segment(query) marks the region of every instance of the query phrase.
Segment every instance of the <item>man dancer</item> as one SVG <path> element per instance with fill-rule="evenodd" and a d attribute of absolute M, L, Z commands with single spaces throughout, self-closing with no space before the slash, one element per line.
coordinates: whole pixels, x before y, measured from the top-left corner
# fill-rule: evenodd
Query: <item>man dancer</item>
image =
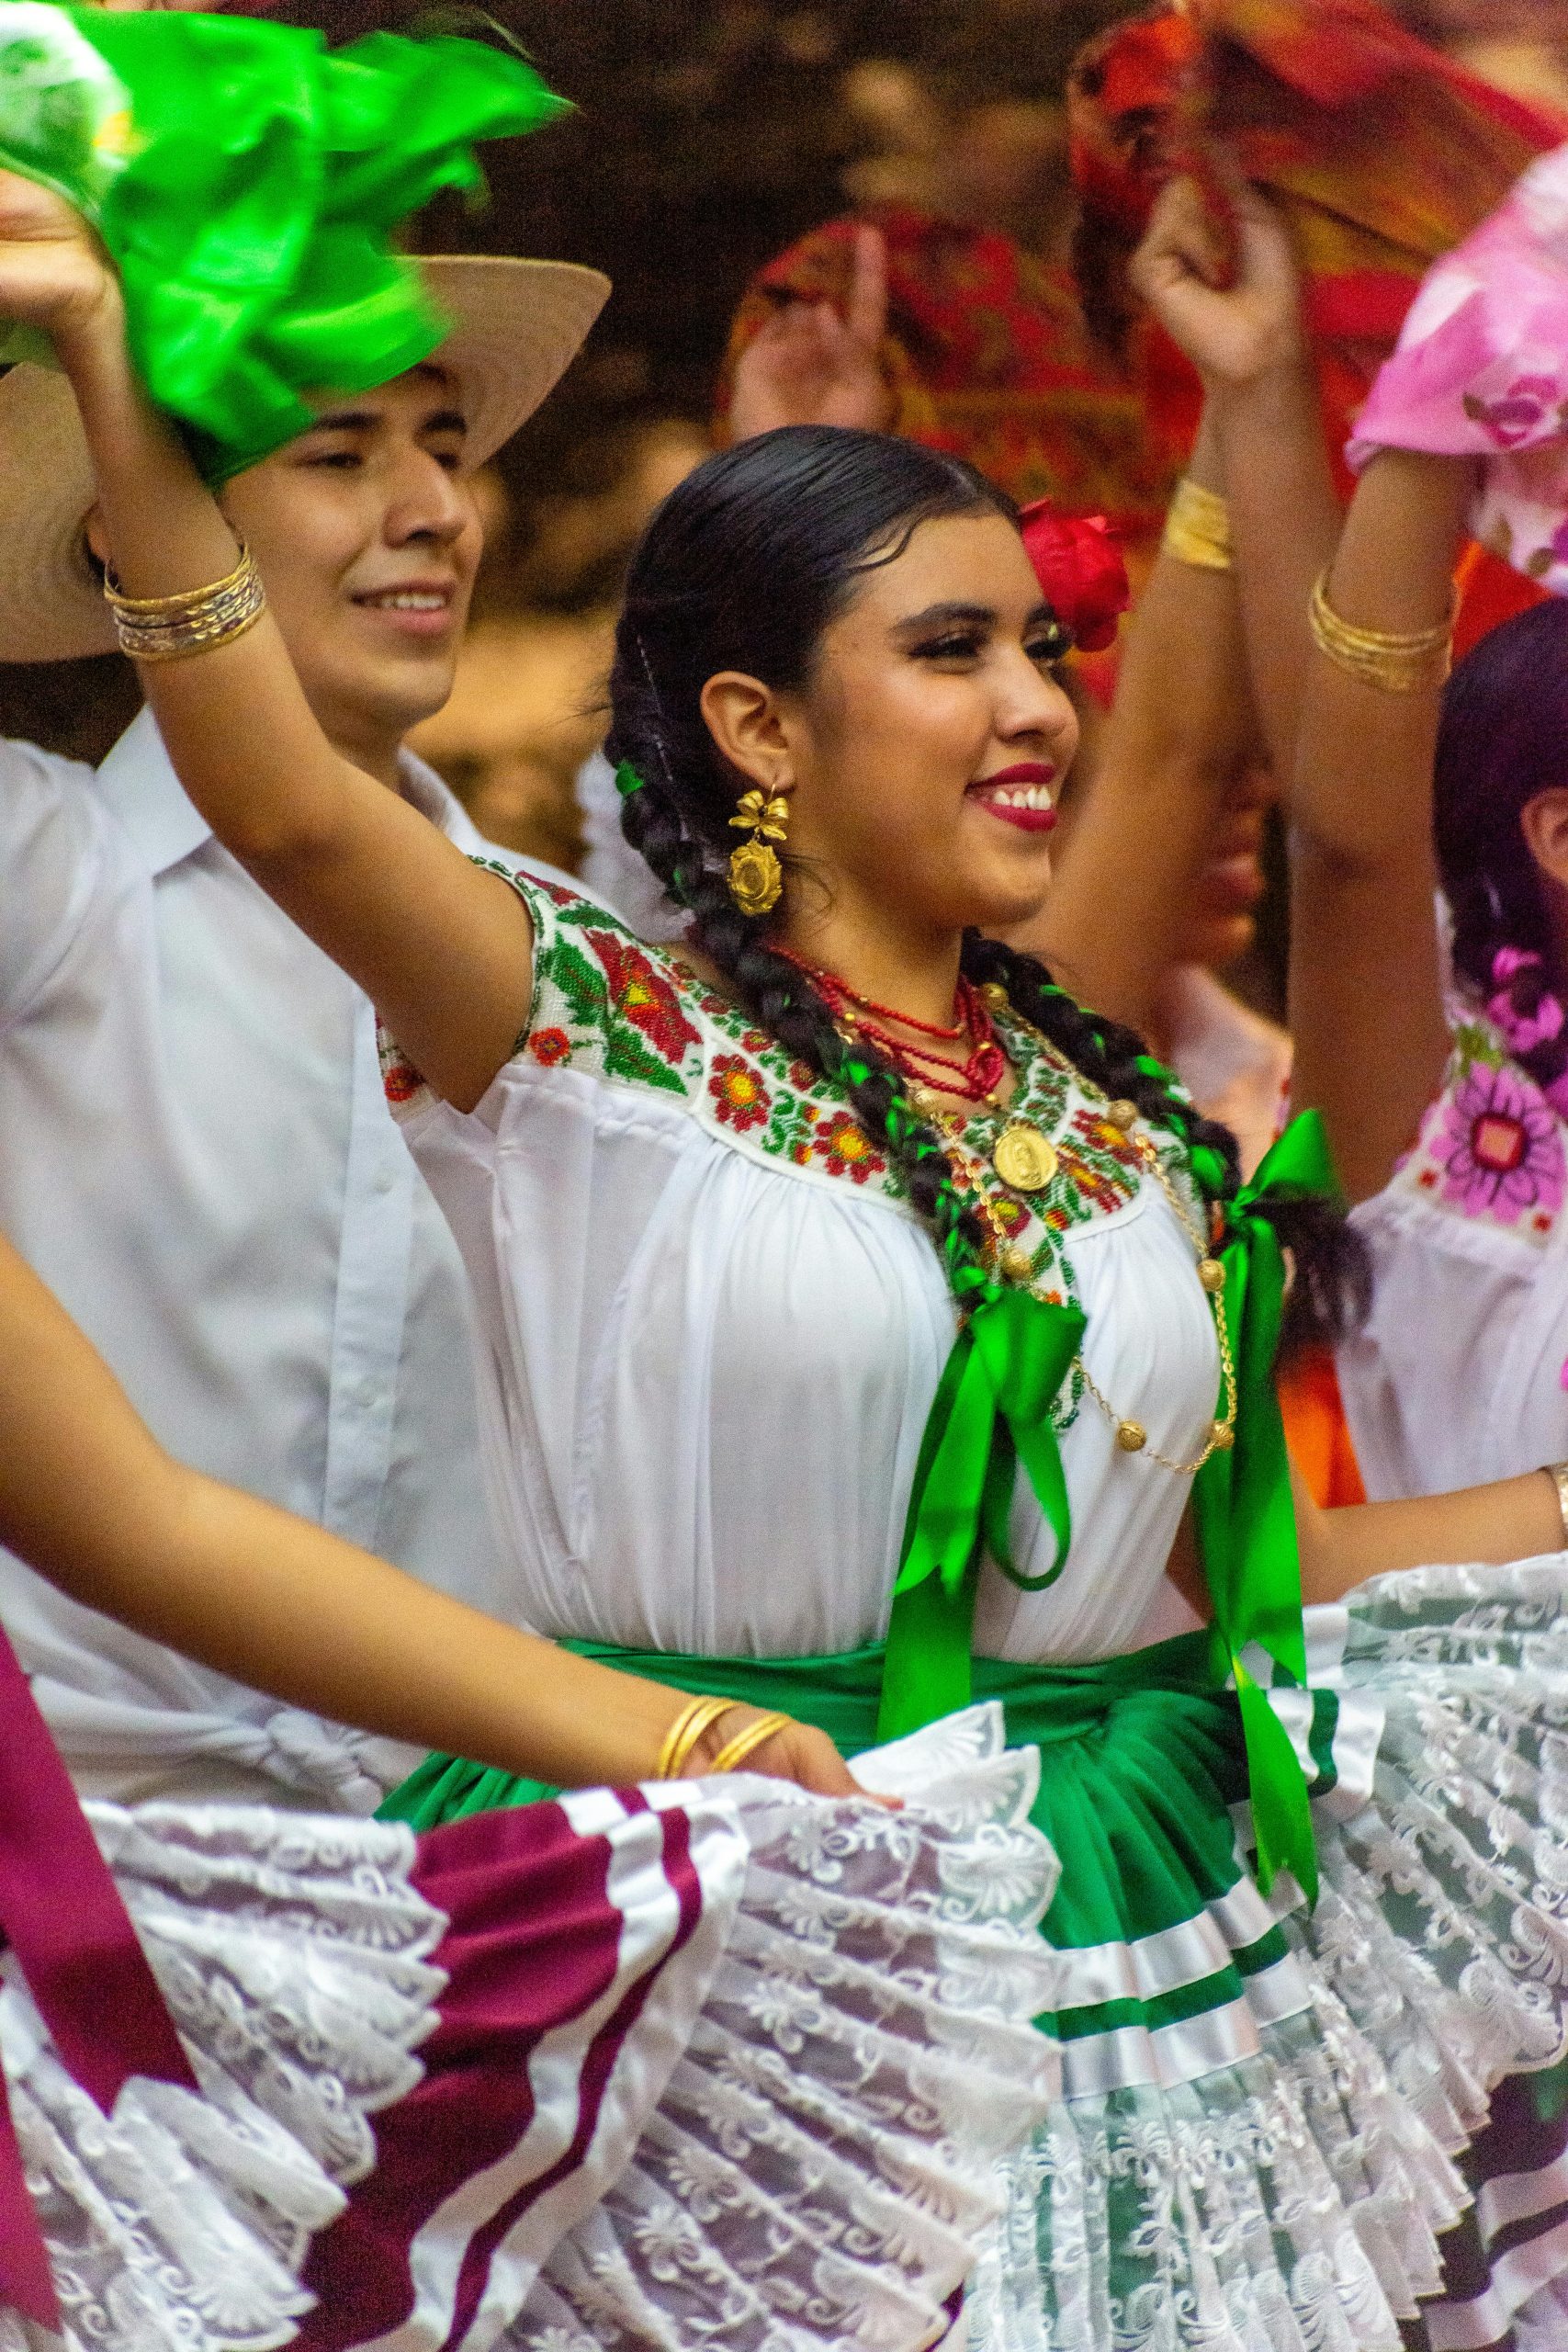
<path fill-rule="evenodd" d="M 103 1352 L 162 1440 L 180 1458 L 304 1514 L 485 1610 L 508 1614 L 480 1487 L 466 1307 L 452 1239 L 391 1124 L 379 1086 L 373 1009 L 215 842 L 181 787 L 146 711 L 97 770 L 0 741 L 0 1224 Z M 446 701 L 481 545 L 468 477 L 538 405 L 581 342 L 609 289 L 599 274 L 555 263 L 451 257 L 422 264 L 454 330 L 431 362 L 367 393 L 323 401 L 312 429 L 228 484 L 223 503 L 252 550 L 316 715 L 345 753 L 427 811 L 466 849 L 483 845 L 440 782 L 401 748 L 406 730 Z M 368 1811 L 413 1758 L 264 1699 L 78 1607 L 0 1554 L 0 1611 L 81 1789 L 117 1799 L 172 1792 Z M 112 647 L 87 459 L 64 379 L 24 364 L 0 380 L 0 661 L 63 660 Z"/>

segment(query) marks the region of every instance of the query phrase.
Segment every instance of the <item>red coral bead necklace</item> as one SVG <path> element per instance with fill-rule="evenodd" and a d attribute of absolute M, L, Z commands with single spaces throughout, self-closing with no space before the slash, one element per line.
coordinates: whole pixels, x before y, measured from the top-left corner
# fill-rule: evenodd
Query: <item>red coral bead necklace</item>
<path fill-rule="evenodd" d="M 1008 1073 L 1008 1060 L 998 1039 L 993 1018 L 977 988 L 964 975 L 958 978 L 954 1001 L 955 1022 L 950 1026 L 925 1022 L 858 993 L 840 976 L 810 965 L 786 949 L 781 951 L 811 978 L 841 1029 L 852 1028 L 883 1049 L 898 1072 L 912 1083 L 980 1104 L 992 1102 Z M 886 1025 L 892 1022 L 940 1045 L 966 1045 L 962 1060 L 896 1035 Z"/>

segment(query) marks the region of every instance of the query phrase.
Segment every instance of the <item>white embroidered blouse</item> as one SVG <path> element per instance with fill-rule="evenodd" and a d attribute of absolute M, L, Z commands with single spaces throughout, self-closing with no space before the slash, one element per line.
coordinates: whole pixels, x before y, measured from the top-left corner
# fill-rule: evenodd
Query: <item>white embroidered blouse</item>
<path fill-rule="evenodd" d="M 536 933 L 536 975 L 528 1024 L 513 1054 L 471 1114 L 438 1101 L 389 1048 L 387 1091 L 406 1138 L 455 1231 L 478 1302 L 483 1453 L 519 1616 L 543 1633 L 685 1652 L 784 1657 L 859 1647 L 884 1633 L 919 1445 L 956 1323 L 936 1252 L 888 1161 L 829 1087 L 668 951 L 643 944 L 599 905 L 521 879 Z M 1150 1449 L 1186 1460 L 1200 1451 L 1219 1390 L 1218 1348 L 1190 1235 L 1095 1091 L 1020 1023 L 1008 1032 L 1028 1067 L 1019 1110 L 1051 1134 L 1059 1161 L 1046 1191 L 1002 1201 L 1011 1243 L 1036 1257 L 1035 1282 L 1074 1294 L 1089 1317 L 1083 1361 L 1118 1413 L 1144 1422 Z M 1066 1572 L 1048 1591 L 1029 1595 L 985 1569 L 975 1630 L 977 1653 L 1017 1659 L 1093 1658 L 1133 1646 L 1161 1579 L 1190 1482 L 1117 1446 L 1111 1423 L 1075 1378 L 1063 1394 L 1063 1453 L 1075 1534 Z M 1021 1477 L 1012 1523 L 1016 1566 L 1036 1576 L 1051 1564 L 1053 1537 Z"/>
<path fill-rule="evenodd" d="M 1465 1006 L 1455 1023 L 1453 1048 L 1442 1090 L 1423 1118 L 1416 1142 L 1383 1190 L 1352 1212 L 1371 1250 L 1377 1288 L 1365 1331 L 1338 1350 L 1337 1366 L 1346 1415 L 1369 1496 L 1378 1500 L 1426 1494 L 1517 1475 L 1568 1455 L 1568 1231 L 1562 1214 L 1565 1186 L 1564 1122 L 1480 1012 Z"/>

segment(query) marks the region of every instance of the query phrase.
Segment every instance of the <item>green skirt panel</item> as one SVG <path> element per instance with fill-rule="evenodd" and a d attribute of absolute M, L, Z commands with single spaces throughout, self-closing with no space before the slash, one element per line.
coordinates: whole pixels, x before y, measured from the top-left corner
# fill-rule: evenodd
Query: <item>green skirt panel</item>
<path fill-rule="evenodd" d="M 1042 1930 L 1057 1949 L 1071 1951 L 1133 1943 L 1179 1927 L 1227 1894 L 1243 1874 L 1232 1810 L 1247 1794 L 1246 1763 L 1237 1698 L 1224 1684 L 1214 1644 L 1201 1632 L 1110 1660 L 1045 1667 L 977 1658 L 974 1663 L 975 1701 L 1000 1701 L 1010 1745 L 1037 1747 L 1041 1757 L 1040 1786 L 1031 1815 L 1059 1855 L 1062 1879 Z M 646 1653 L 576 1640 L 562 1646 L 655 1680 L 783 1710 L 824 1730 L 849 1758 L 875 1746 L 883 1664 L 881 1645 L 836 1656 L 772 1660 Z M 536 1801 L 554 1792 L 545 1785 L 446 1755 L 432 1755 L 385 1803 L 380 1815 L 423 1829 L 483 1810 Z M 1242 1994 L 1241 1976 L 1278 1957 L 1273 1935 L 1179 1996 L 1183 2008 L 1224 2004 Z M 1321 1698 L 1312 1740 L 1318 1794 L 1331 1782 L 1332 1696 Z M 1103 2005 L 1088 2004 L 1076 2028 L 1091 2030 L 1130 2021 L 1126 1995 Z"/>

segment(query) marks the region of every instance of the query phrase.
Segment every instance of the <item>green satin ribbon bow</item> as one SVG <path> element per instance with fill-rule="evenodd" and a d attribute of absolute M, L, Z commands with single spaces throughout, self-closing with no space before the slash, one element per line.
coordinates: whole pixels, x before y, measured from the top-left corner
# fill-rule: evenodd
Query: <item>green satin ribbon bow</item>
<path fill-rule="evenodd" d="M 1280 1243 L 1260 1209 L 1268 1201 L 1337 1195 L 1337 1177 L 1320 1116 L 1310 1111 L 1297 1117 L 1267 1154 L 1255 1177 L 1225 1208 L 1225 1233 L 1217 1252 L 1227 1276 L 1221 1300 L 1235 1357 L 1239 1405 L 1235 1446 L 1213 1454 L 1193 1483 L 1197 1533 L 1213 1606 L 1216 1640 L 1237 1690 L 1247 1759 L 1260 1887 L 1266 1893 L 1281 1866 L 1290 1869 L 1310 1902 L 1315 1902 L 1319 1877 L 1305 1776 L 1290 1737 L 1242 1658 L 1249 1645 L 1263 1651 L 1291 1685 L 1307 1682 L 1299 1551 L 1286 1446 L 1274 1375 L 1284 1305 L 1285 1268 Z"/>
<path fill-rule="evenodd" d="M 896 1737 L 970 1702 L 973 1613 L 979 1565 L 986 1554 L 1023 1589 L 1043 1589 L 1061 1574 L 1070 1542 L 1070 1514 L 1057 1438 L 1049 1411 L 1082 1339 L 1083 1314 L 997 1284 L 965 1268 L 953 1284 L 967 1317 L 946 1363 L 922 1440 L 894 1594 L 877 1738 Z M 1221 1302 L 1236 1362 L 1238 1408 L 1235 1447 L 1214 1453 L 1193 1482 L 1198 1538 L 1213 1603 L 1217 1663 L 1237 1690 L 1258 1846 L 1259 1884 L 1266 1892 L 1284 1866 L 1314 1902 L 1319 1879 L 1305 1776 L 1289 1737 L 1242 1656 L 1256 1645 L 1293 1686 L 1306 1683 L 1299 1553 L 1286 1446 L 1273 1376 L 1286 1288 L 1283 1251 L 1261 1208 L 1269 1201 L 1336 1195 L 1337 1185 L 1320 1117 L 1310 1112 L 1295 1119 L 1228 1206 L 1219 1255 L 1227 1277 Z M 1043 1577 L 1026 1578 L 1012 1566 L 1010 1521 L 1017 1462 L 1022 1462 L 1055 1539 L 1055 1559 Z M 1198 1174 L 1216 1190 L 1223 1171 L 1193 1155 Z"/>
<path fill-rule="evenodd" d="M 973 1612 L 979 1565 L 986 1554 L 1023 1589 L 1043 1590 L 1060 1575 L 1070 1544 L 1070 1514 L 1052 1406 L 1081 1339 L 1085 1317 L 1077 1307 L 1043 1303 L 1026 1292 L 1000 1287 L 970 1267 L 955 1276 L 953 1288 L 967 1314 L 942 1374 L 922 1440 L 895 1587 L 877 1737 L 891 1739 L 970 1703 Z M 1038 1578 L 1023 1576 L 1012 1564 L 1010 1521 L 1017 1464 L 1021 1460 L 1056 1542 L 1053 1566 Z"/>
<path fill-rule="evenodd" d="M 565 107 L 522 60 L 471 40 L 374 34 L 331 53 L 317 31 L 236 17 L 62 8 L 41 0 L 0 0 L 0 164 L 55 189 L 91 220 L 121 275 L 131 356 L 154 402 L 186 427 L 209 481 L 218 481 L 256 462 L 310 425 L 307 389 L 357 390 L 389 380 L 431 356 L 446 331 L 412 263 L 391 248 L 393 230 L 444 186 L 483 191 L 472 141 L 536 129 Z M 0 361 L 46 356 L 34 334 L 0 329 Z"/>

